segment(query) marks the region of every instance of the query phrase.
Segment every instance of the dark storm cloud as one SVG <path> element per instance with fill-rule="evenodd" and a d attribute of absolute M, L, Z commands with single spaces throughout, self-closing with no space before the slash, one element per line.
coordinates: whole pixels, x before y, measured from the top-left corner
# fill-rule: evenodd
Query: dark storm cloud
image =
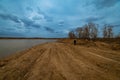
<path fill-rule="evenodd" d="M 43 13 L 39 7 L 37 7 L 37 12 L 40 14 L 45 14 L 44 11 Z"/>
<path fill-rule="evenodd" d="M 61 27 L 63 27 L 65 23 L 64 21 L 61 21 L 57 24 Z"/>
<path fill-rule="evenodd" d="M 75 28 L 79 26 L 82 26 L 88 22 L 94 22 L 98 24 L 104 25 L 105 24 L 112 24 L 116 25 L 117 28 L 120 28 L 120 26 L 115 24 L 119 24 L 120 18 L 120 0 L 0 0 L 0 29 L 4 30 L 7 30 L 7 28 L 12 28 L 16 30 L 14 30 L 8 29 L 8 32 L 6 31 L 6 35 L 9 34 L 9 31 L 17 32 L 22 33 L 27 36 L 33 36 L 33 37 L 37 35 L 40 37 L 40 36 L 49 37 L 49 36 L 58 37 L 68 36 L 67 33 L 69 30 L 70 29 Z M 44 28 L 44 26 L 47 26 L 47 28 Z M 13 34 L 11 33 L 10 33 L 11 35 Z M 32 34 L 35 33 L 37 34 Z M 100 27 L 102 27 L 101 25 Z M 101 17 L 102 16 L 104 17 Z"/>
<path fill-rule="evenodd" d="M 59 24 L 64 24 L 64 21 L 60 21 Z"/>
<path fill-rule="evenodd" d="M 30 7 L 26 7 L 27 10 L 32 12 L 34 10 Z"/>
<path fill-rule="evenodd" d="M 90 18 L 86 18 L 85 21 L 86 22 L 93 22 L 98 21 L 103 19 L 105 17 L 88 17 Z"/>
<path fill-rule="evenodd" d="M 45 15 L 44 18 L 45 18 L 47 22 L 52 22 L 53 20 L 53 18 L 49 16 Z"/>
<path fill-rule="evenodd" d="M 10 20 L 16 23 L 20 23 L 20 21 L 18 17 L 13 15 L 8 14 L 4 14 L 0 13 L 0 18 L 6 20 Z"/>
<path fill-rule="evenodd" d="M 45 18 L 47 22 L 52 22 L 53 20 L 53 18 L 49 16 L 45 13 L 41 11 L 39 7 L 37 8 L 38 12 L 37 10 L 38 14 L 42 15 L 40 14 L 44 15 L 44 19 Z"/>
<path fill-rule="evenodd" d="M 35 16 L 31 19 L 36 20 L 42 20 L 42 18 L 38 16 Z"/>
<path fill-rule="evenodd" d="M 24 24 L 26 26 L 30 26 L 34 24 L 34 21 L 27 19 L 21 19 L 21 20 Z"/>
<path fill-rule="evenodd" d="M 2 5 L 0 3 L 0 12 L 7 12 L 6 8 Z"/>
<path fill-rule="evenodd" d="M 114 6 L 116 3 L 120 2 L 120 0 L 95 0 L 93 3 L 95 4 L 96 8 L 100 9 L 110 7 Z"/>
<path fill-rule="evenodd" d="M 0 6 L 0 11 L 4 11 L 5 13 L 6 9 L 1 5 Z"/>
<path fill-rule="evenodd" d="M 120 27 L 120 24 L 115 24 L 117 25 L 113 25 L 113 27 Z"/>
<path fill-rule="evenodd" d="M 24 24 L 26 27 L 31 27 L 40 28 L 42 26 L 40 24 L 36 24 L 35 21 L 28 19 L 21 19 L 21 20 Z"/>
<path fill-rule="evenodd" d="M 30 27 L 39 28 L 42 26 L 40 24 L 36 24 L 35 21 L 28 19 L 21 19 L 20 18 L 21 22 L 23 22 L 26 27 Z"/>
<path fill-rule="evenodd" d="M 26 27 L 31 27 L 40 28 L 42 26 L 38 24 L 37 24 L 33 21 L 29 19 L 23 18 L 25 19 L 22 19 L 16 16 L 9 14 L 1 14 L 0 12 L 0 18 L 4 20 L 8 20 L 12 21 L 16 23 L 24 23 L 25 27 L 28 28 Z"/>
<path fill-rule="evenodd" d="M 36 28 L 40 28 L 42 26 L 39 24 L 32 24 L 32 26 Z"/>
<path fill-rule="evenodd" d="M 3 31 L 0 31 L 0 37 L 23 37 L 24 35 L 24 34 L 16 32 Z"/>
<path fill-rule="evenodd" d="M 53 29 L 49 27 L 46 26 L 44 27 L 46 31 L 53 33 L 55 32 L 54 29 Z"/>

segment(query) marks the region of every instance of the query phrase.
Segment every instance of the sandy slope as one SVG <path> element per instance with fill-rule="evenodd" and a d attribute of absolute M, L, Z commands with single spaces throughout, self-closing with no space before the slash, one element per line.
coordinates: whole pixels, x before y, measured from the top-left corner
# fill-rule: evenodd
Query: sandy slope
<path fill-rule="evenodd" d="M 0 80 L 120 80 L 120 53 L 119 51 L 115 51 L 108 49 L 107 49 L 100 47 L 93 47 L 81 46 L 77 45 L 75 46 L 71 44 L 61 43 L 56 43 L 58 42 L 54 43 L 48 43 L 36 46 L 32 48 L 22 52 L 20 54 L 10 57 L 9 59 L 3 60 L 0 61 Z"/>

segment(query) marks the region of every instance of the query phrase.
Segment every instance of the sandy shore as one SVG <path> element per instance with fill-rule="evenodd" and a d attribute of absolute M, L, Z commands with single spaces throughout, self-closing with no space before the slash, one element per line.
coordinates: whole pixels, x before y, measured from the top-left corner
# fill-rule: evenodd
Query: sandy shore
<path fill-rule="evenodd" d="M 0 80 L 120 80 L 120 51 L 116 51 L 108 48 L 106 46 L 110 47 L 108 46 L 110 45 L 103 43 L 96 43 L 93 47 L 92 45 L 94 44 L 88 46 L 80 45 L 76 45 L 65 43 L 54 42 L 52 43 L 47 43 L 36 46 L 29 49 L 21 52 L 15 55 L 3 60 L 0 60 Z"/>

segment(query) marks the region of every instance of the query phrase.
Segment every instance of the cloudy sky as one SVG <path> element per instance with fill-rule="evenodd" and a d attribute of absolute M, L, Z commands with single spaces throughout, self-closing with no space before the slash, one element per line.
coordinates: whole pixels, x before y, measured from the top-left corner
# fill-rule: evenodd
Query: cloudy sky
<path fill-rule="evenodd" d="M 101 24 L 110 24 L 115 26 L 115 32 L 118 33 L 120 32 L 120 0 L 0 0 L 0 37 L 67 37 L 67 32 L 77 27 L 79 27 L 89 22 L 93 22 L 97 24 L 100 24 L 100 28 L 98 29 L 102 29 L 102 25 Z"/>

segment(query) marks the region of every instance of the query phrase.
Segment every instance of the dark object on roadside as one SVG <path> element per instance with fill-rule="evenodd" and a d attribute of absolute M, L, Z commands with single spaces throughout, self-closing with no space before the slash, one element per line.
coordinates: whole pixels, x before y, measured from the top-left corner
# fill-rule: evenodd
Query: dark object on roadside
<path fill-rule="evenodd" d="M 74 40 L 74 45 L 76 45 L 76 40 Z"/>

